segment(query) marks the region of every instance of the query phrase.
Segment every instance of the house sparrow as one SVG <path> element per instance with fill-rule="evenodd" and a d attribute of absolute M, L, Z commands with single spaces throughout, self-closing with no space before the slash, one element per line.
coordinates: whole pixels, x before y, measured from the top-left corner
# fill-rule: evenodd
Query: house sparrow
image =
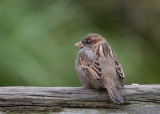
<path fill-rule="evenodd" d="M 76 61 L 76 69 L 81 82 L 85 88 L 90 88 L 99 89 L 106 88 L 108 92 L 109 96 L 113 102 L 120 104 L 120 103 L 124 103 L 124 99 L 123 98 L 119 93 L 115 87 L 116 83 L 118 81 L 122 88 L 124 85 L 124 74 L 121 65 L 118 60 L 115 53 L 109 45 L 108 43 L 101 35 L 97 34 L 87 34 L 89 35 L 85 36 L 83 40 L 75 44 L 75 46 L 81 48 L 78 54 Z"/>

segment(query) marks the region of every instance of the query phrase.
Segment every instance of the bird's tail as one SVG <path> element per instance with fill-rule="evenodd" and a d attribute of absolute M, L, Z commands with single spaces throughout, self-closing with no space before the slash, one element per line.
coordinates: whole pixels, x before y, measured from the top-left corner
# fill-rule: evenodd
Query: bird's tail
<path fill-rule="evenodd" d="M 119 104 L 124 103 L 124 99 L 123 98 L 118 91 L 113 85 L 113 87 L 109 86 L 111 87 L 106 87 L 106 88 L 108 92 L 109 96 L 113 102 Z"/>

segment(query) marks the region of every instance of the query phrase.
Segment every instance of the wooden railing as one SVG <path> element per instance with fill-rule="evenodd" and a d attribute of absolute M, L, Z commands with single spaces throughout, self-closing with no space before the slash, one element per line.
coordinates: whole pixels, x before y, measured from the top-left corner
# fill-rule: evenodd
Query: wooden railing
<path fill-rule="evenodd" d="M 0 111 L 53 111 L 57 111 L 64 112 L 62 111 L 75 112 L 79 112 L 89 110 L 87 111 L 100 112 L 110 112 L 131 113 L 160 113 L 160 85 L 125 85 L 125 87 L 123 88 L 117 87 L 118 90 L 124 98 L 125 99 L 125 103 L 120 105 L 116 104 L 113 103 L 110 99 L 106 90 L 85 89 L 81 87 L 0 87 Z"/>

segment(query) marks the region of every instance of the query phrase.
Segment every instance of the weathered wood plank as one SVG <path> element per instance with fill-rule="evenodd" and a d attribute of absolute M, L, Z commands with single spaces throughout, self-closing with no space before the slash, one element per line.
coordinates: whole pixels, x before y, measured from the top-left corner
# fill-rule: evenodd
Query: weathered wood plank
<path fill-rule="evenodd" d="M 136 106 L 140 107 L 141 105 L 152 104 L 160 109 L 160 85 L 139 85 L 135 86 L 131 85 L 127 85 L 123 88 L 117 87 L 117 88 L 125 99 L 125 103 L 122 105 L 118 105 L 111 102 L 108 95 L 106 90 L 101 90 L 85 89 L 81 87 L 0 87 L 0 110 L 3 111 L 20 111 L 18 110 L 25 111 L 53 111 L 60 110 L 64 108 L 96 108 L 117 109 L 124 109 L 131 106 Z"/>

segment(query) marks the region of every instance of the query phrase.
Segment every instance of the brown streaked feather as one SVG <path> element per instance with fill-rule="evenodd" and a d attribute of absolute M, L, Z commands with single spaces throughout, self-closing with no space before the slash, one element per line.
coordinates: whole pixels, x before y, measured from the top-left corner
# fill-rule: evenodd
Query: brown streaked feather
<path fill-rule="evenodd" d="M 117 73 L 118 79 L 119 77 L 119 82 L 122 87 L 124 86 L 124 73 L 120 63 L 118 60 L 116 55 L 112 48 L 109 46 L 109 45 L 108 43 L 109 51 L 110 56 L 114 59 L 115 63 L 115 68 Z"/>
<path fill-rule="evenodd" d="M 115 53 L 111 47 L 110 47 L 108 43 L 103 43 L 105 44 L 99 44 L 94 47 L 94 48 L 92 49 L 96 51 L 93 51 L 95 55 L 97 58 L 102 57 L 107 57 L 108 55 L 114 59 L 115 63 L 115 67 L 119 81 L 120 85 L 123 86 L 124 86 L 124 73 L 120 63 L 119 62 Z"/>
<path fill-rule="evenodd" d="M 114 54 L 112 49 L 108 44 L 109 51 L 109 55 L 113 58 L 115 58 L 115 54 Z"/>
<path fill-rule="evenodd" d="M 102 78 L 103 76 L 101 67 L 99 63 L 98 59 L 94 58 L 95 59 L 90 59 L 86 53 L 82 51 L 81 51 L 78 56 L 80 65 L 86 70 L 87 73 L 88 71 L 89 76 L 100 83 L 102 86 L 103 87 L 105 87 L 103 83 Z"/>
<path fill-rule="evenodd" d="M 120 63 L 119 63 L 117 59 L 115 61 L 117 76 L 118 74 L 120 84 L 123 88 L 124 85 L 124 73 Z"/>
<path fill-rule="evenodd" d="M 99 44 L 95 46 L 94 46 L 92 50 L 97 58 L 103 57 L 107 57 L 108 53 L 111 53 L 109 52 L 110 50 L 107 44 L 105 43 L 103 44 Z"/>
<path fill-rule="evenodd" d="M 103 45 L 99 45 L 99 52 L 102 58 L 103 57 L 105 56 L 104 47 L 103 49 L 104 46 Z"/>

